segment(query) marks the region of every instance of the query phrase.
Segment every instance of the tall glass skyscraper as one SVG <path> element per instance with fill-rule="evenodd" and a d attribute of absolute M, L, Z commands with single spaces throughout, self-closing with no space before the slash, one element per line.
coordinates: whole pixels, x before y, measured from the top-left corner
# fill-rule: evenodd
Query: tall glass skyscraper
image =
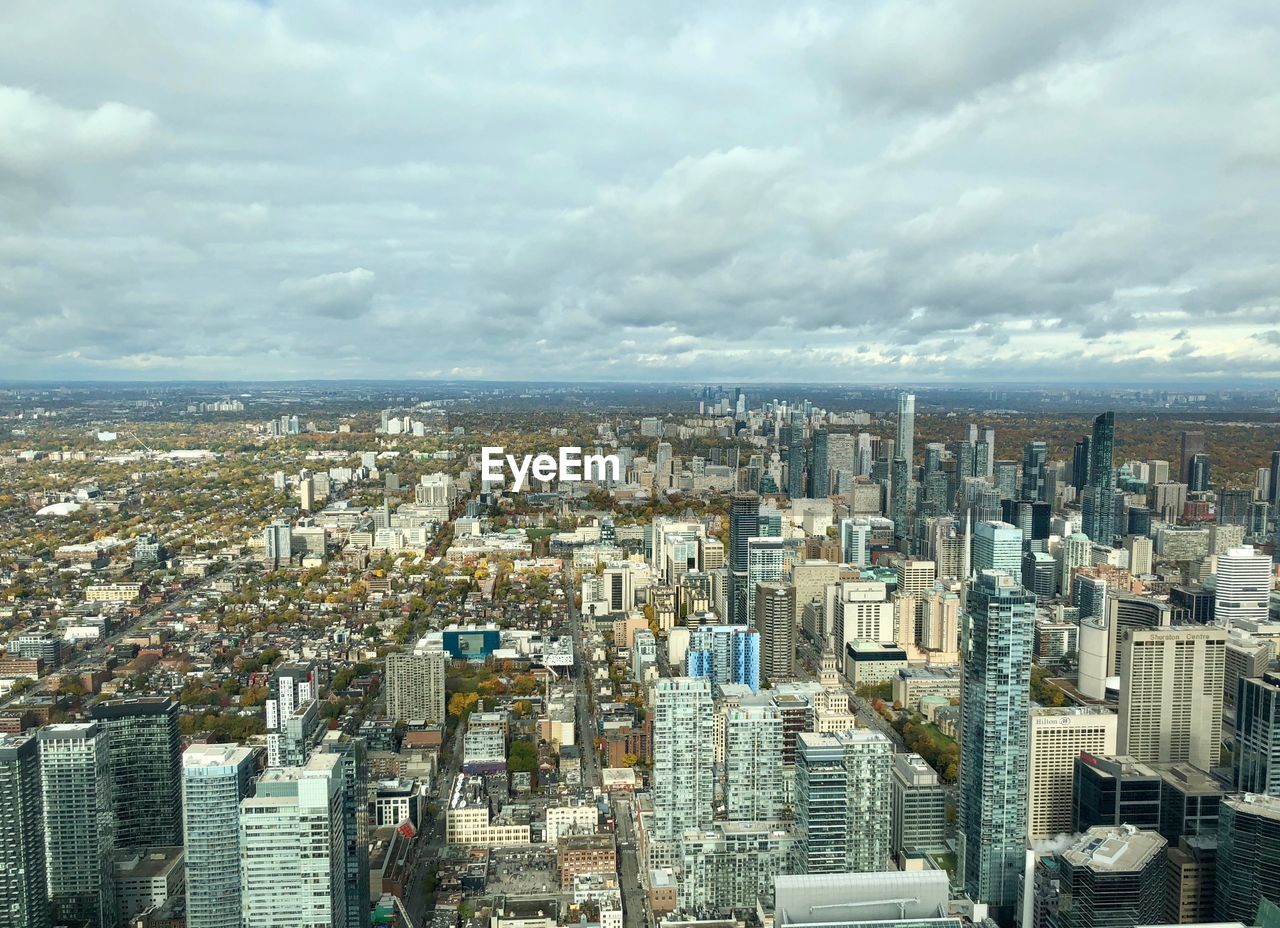
<path fill-rule="evenodd" d="M 5 928 L 48 928 L 51 922 L 45 875 L 44 836 L 39 756 L 36 736 L 31 734 L 13 735 L 0 734 L 0 834 L 5 838 L 0 844 L 0 927 Z"/>
<path fill-rule="evenodd" d="M 181 796 L 181 752 L 178 702 L 164 697 L 140 697 L 99 703 L 93 707 L 92 715 L 106 733 L 111 766 L 113 808 L 117 825 L 116 847 L 123 850 L 182 845 Z"/>
<path fill-rule="evenodd" d="M 993 916 L 1002 924 L 1012 923 L 1025 863 L 1028 827 L 1030 676 L 1036 598 L 1011 577 L 998 571 L 982 571 L 969 591 L 962 620 L 961 753 L 958 819 L 959 873 L 966 891 L 974 899 L 989 904 Z"/>
<path fill-rule="evenodd" d="M 731 495 L 729 505 L 729 524 L 727 614 L 725 618 L 729 624 L 748 625 L 752 618 L 747 610 L 748 566 L 748 540 L 759 535 L 759 522 L 760 498 L 756 492 L 739 492 Z"/>
<path fill-rule="evenodd" d="M 1090 469 L 1088 487 L 1090 505 L 1086 506 L 1083 531 L 1094 542 L 1110 545 L 1115 535 L 1115 497 L 1116 481 L 1113 463 L 1114 428 L 1114 412 L 1106 412 L 1095 418 L 1090 446 Z"/>
<path fill-rule="evenodd" d="M 825 429 L 818 429 L 813 434 L 810 473 L 810 498 L 823 499 L 830 495 L 830 475 L 828 455 L 828 434 Z"/>
<path fill-rule="evenodd" d="M 797 827 L 801 835 L 801 861 L 803 873 L 877 872 L 888 868 L 892 833 L 892 798 L 891 787 L 892 743 L 881 733 L 862 729 L 832 734 L 805 732 L 796 735 L 796 783 L 795 810 Z"/>
<path fill-rule="evenodd" d="M 901 392 L 898 396 L 898 415 L 896 439 L 896 455 L 906 460 L 909 470 L 912 466 L 913 458 L 915 395 Z"/>
<path fill-rule="evenodd" d="M 710 824 L 714 816 L 715 753 L 714 748 L 714 703 L 709 679 L 677 678 L 659 678 L 655 688 L 653 708 L 653 785 L 654 835 L 656 840 L 674 845 L 687 829 L 701 829 Z"/>

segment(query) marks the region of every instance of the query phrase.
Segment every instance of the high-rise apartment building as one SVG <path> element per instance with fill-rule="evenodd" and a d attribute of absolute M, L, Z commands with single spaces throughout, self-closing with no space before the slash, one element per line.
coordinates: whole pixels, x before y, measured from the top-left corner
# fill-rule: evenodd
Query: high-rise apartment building
<path fill-rule="evenodd" d="M 241 911 L 244 924 L 260 928 L 346 928 L 345 847 L 342 770 L 339 754 L 313 754 L 304 766 L 269 768 L 256 781 L 254 795 L 240 802 Z"/>
<path fill-rule="evenodd" d="M 273 766 L 300 766 L 305 763 L 319 729 L 317 702 L 319 695 L 319 684 L 314 662 L 283 664 L 274 670 L 269 680 L 269 696 L 265 704 L 268 752 L 268 765 Z"/>
<path fill-rule="evenodd" d="M 1119 752 L 1145 762 L 1171 763 L 1187 761 L 1204 770 L 1217 766 L 1222 726 L 1226 638 L 1225 629 L 1194 626 L 1179 626 L 1170 628 L 1122 631 L 1119 645 L 1121 656 L 1121 693 L 1119 709 Z"/>
<path fill-rule="evenodd" d="M 1072 833 L 1072 799 L 1076 760 L 1083 753 L 1095 755 L 1112 755 L 1116 751 L 1118 719 L 1112 711 L 1099 709 L 1037 708 L 1031 712 L 1029 759 L 1028 834 L 1032 841 Z"/>
<path fill-rule="evenodd" d="M 251 749 L 231 744 L 193 744 L 182 754 L 182 776 L 186 885 L 186 916 L 188 928 L 241 928 L 241 885 L 239 831 L 240 802 L 251 793 L 255 764 Z"/>
<path fill-rule="evenodd" d="M 1089 482 L 1085 502 L 1083 531 L 1094 542 L 1110 545 L 1115 534 L 1115 499 L 1116 479 L 1113 461 L 1114 431 L 1114 412 L 1106 412 L 1095 418 L 1090 446 L 1091 457 Z"/>
<path fill-rule="evenodd" d="M 369 773 L 365 740 L 336 730 L 327 733 L 318 748 L 320 753 L 337 755 L 340 759 L 337 769 L 342 779 L 343 826 L 345 846 L 344 854 L 346 907 L 347 918 L 345 928 L 366 928 L 370 904 L 371 891 L 369 877 Z"/>
<path fill-rule="evenodd" d="M 756 492 L 738 492 L 731 495 L 729 505 L 729 528 L 727 610 L 726 620 L 728 624 L 745 625 L 750 623 L 751 615 L 747 609 L 748 568 L 749 564 L 748 543 L 750 539 L 759 535 L 759 521 L 760 499 Z"/>
<path fill-rule="evenodd" d="M 387 716 L 394 721 L 424 721 L 429 725 L 443 724 L 445 720 L 445 685 L 447 656 L 441 647 L 424 647 L 412 653 L 394 652 L 387 655 L 386 670 Z"/>
<path fill-rule="evenodd" d="M 118 915 L 113 860 L 115 821 L 112 805 L 111 764 L 106 735 L 97 722 L 46 725 L 38 733 L 45 835 L 45 864 L 48 893 L 55 922 L 87 923 L 91 928 L 115 928 Z"/>
<path fill-rule="evenodd" d="M 1045 494 L 1046 483 L 1047 447 L 1045 441 L 1033 440 L 1026 443 L 1023 449 L 1021 499 L 1032 501 L 1048 501 Z"/>
<path fill-rule="evenodd" d="M 34 734 L 0 735 L 0 835 L 3 839 L 0 843 L 0 928 L 50 928 L 51 919 L 46 877 L 44 826 L 39 752 L 37 738 Z"/>
<path fill-rule="evenodd" d="M 916 397 L 912 394 L 901 392 L 898 396 L 898 409 L 896 439 L 896 454 L 907 462 L 908 473 L 910 472 L 914 458 L 914 422 Z"/>
<path fill-rule="evenodd" d="M 957 821 L 959 854 L 958 874 L 971 898 L 987 903 L 999 920 L 1011 920 L 1024 868 L 1028 821 L 1027 804 L 1029 771 L 1030 673 L 1034 636 L 1035 598 L 1008 574 L 985 569 L 970 587 L 962 620 L 961 755 Z"/>
<path fill-rule="evenodd" d="M 1202 453 L 1205 447 L 1205 435 L 1203 431 L 1182 431 L 1180 439 L 1180 449 L 1178 482 L 1190 483 L 1192 461 L 1195 455 Z"/>
<path fill-rule="evenodd" d="M 782 818 L 785 801 L 783 775 L 783 718 L 774 706 L 736 706 L 728 709 L 725 719 L 725 799 L 729 821 L 775 821 Z"/>
<path fill-rule="evenodd" d="M 710 681 L 702 678 L 677 677 L 659 679 L 655 685 L 653 701 L 653 783 L 654 835 L 657 840 L 675 844 L 686 829 L 702 829 L 713 820 L 714 764 L 714 706 Z"/>
<path fill-rule="evenodd" d="M 111 765 L 112 796 L 116 827 L 116 847 L 124 850 L 182 845 L 181 778 L 181 743 L 178 702 L 165 697 L 139 697 L 98 703 L 92 707 L 92 715 L 106 735 Z"/>
<path fill-rule="evenodd" d="M 810 490 L 808 497 L 816 499 L 824 499 L 831 494 L 830 477 L 830 468 L 828 452 L 828 432 L 824 429 L 816 429 L 812 437 L 812 456 L 810 470 Z"/>
<path fill-rule="evenodd" d="M 830 734 L 802 732 L 796 738 L 796 784 L 795 813 L 802 844 L 802 865 L 804 873 L 868 872 L 885 870 L 888 866 L 892 833 L 892 802 L 891 787 L 892 743 L 881 733 L 862 729 Z"/>
<path fill-rule="evenodd" d="M 795 587 L 787 583 L 765 582 L 757 585 L 755 596 L 755 625 L 759 634 L 761 674 L 767 679 L 774 680 L 792 676 L 795 667 L 797 624 L 795 620 Z"/>
<path fill-rule="evenodd" d="M 769 537 L 757 536 L 748 540 L 746 608 L 743 614 L 743 624 L 755 625 L 756 615 L 756 593 L 761 583 L 776 583 L 783 580 L 787 550 L 785 541 L 780 537 Z"/>

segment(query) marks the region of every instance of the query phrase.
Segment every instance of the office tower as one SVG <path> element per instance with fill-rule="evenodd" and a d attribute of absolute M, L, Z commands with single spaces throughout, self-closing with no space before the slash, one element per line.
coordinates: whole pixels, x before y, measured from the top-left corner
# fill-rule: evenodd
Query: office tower
<path fill-rule="evenodd" d="M 795 636 L 796 629 L 795 614 L 796 591 L 794 586 L 784 583 L 765 582 L 757 585 L 755 600 L 755 626 L 759 633 L 761 674 L 767 679 L 774 680 L 790 676 L 794 673 L 796 647 Z"/>
<path fill-rule="evenodd" d="M 447 656 L 441 647 L 417 649 L 414 653 L 394 652 L 387 655 L 386 666 L 387 717 L 393 721 L 425 721 L 429 726 L 445 723 L 445 684 Z"/>
<path fill-rule="evenodd" d="M 1164 920 L 1165 924 L 1203 924 L 1212 922 L 1216 881 L 1217 835 L 1207 837 L 1181 837 L 1175 845 L 1168 848 L 1167 901 Z"/>
<path fill-rule="evenodd" d="M 896 591 L 900 601 L 908 600 L 909 621 L 899 628 L 896 641 L 905 647 L 919 645 L 925 638 L 924 622 L 926 609 L 926 600 L 936 581 L 936 564 L 930 560 L 907 558 L 899 558 L 895 566 L 897 582 Z"/>
<path fill-rule="evenodd" d="M 1127 518 L 1126 535 L 1150 537 L 1152 533 L 1152 510 L 1146 506 L 1133 505 L 1127 509 Z"/>
<path fill-rule="evenodd" d="M 996 521 L 985 521 L 977 524 L 974 532 L 973 551 L 973 571 L 978 572 L 989 570 L 998 570 L 1015 579 L 1020 578 L 1022 573 L 1022 557 L 1023 535 L 1021 530 L 1007 523 Z"/>
<path fill-rule="evenodd" d="M 792 436 L 792 440 L 787 450 L 787 495 L 792 499 L 804 498 L 806 494 L 806 471 L 805 467 L 806 455 L 802 437 L 802 430 Z"/>
<path fill-rule="evenodd" d="M 1226 636 L 1225 629 L 1179 626 L 1171 628 L 1121 631 L 1119 646 L 1121 654 L 1121 683 L 1119 735 L 1119 751 L 1139 761 L 1164 763 L 1189 762 L 1206 771 L 1217 765 L 1221 735 Z"/>
<path fill-rule="evenodd" d="M 1075 569 L 1092 564 L 1092 544 L 1087 536 L 1078 532 L 1065 537 L 1060 544 L 1057 558 L 1059 563 L 1058 576 L 1060 594 L 1065 595 L 1071 592 Z"/>
<path fill-rule="evenodd" d="M 280 665 L 272 674 L 269 681 L 269 696 L 265 704 L 265 710 L 268 745 L 268 765 L 273 766 L 300 766 L 305 763 L 314 737 L 318 732 L 318 710 L 316 706 L 319 690 L 314 664 L 306 662 Z"/>
<path fill-rule="evenodd" d="M 315 490 L 314 485 L 310 476 L 304 476 L 299 482 L 299 489 L 300 507 L 303 512 L 311 512 L 315 507 Z"/>
<path fill-rule="evenodd" d="M 1109 756 L 1116 751 L 1118 719 L 1112 712 L 1100 709 L 1034 708 L 1031 714 L 1029 749 L 1029 838 L 1034 841 L 1072 832 L 1073 793 L 1076 761 L 1082 753 Z"/>
<path fill-rule="evenodd" d="M 655 452 L 654 461 L 654 491 L 670 489 L 672 482 L 672 446 L 667 442 L 658 442 Z"/>
<path fill-rule="evenodd" d="M 1194 456 L 1204 451 L 1205 443 L 1205 436 L 1203 431 L 1182 431 L 1180 442 L 1180 464 L 1177 482 L 1191 483 L 1191 467 Z"/>
<path fill-rule="evenodd" d="M 783 719 L 774 706 L 736 706 L 729 709 L 725 719 L 725 798 L 728 820 L 733 821 L 774 821 L 782 818 L 784 806 L 783 759 Z"/>
<path fill-rule="evenodd" d="M 810 471 L 811 490 L 808 497 L 818 499 L 823 499 L 831 495 L 830 478 L 830 469 L 828 453 L 828 432 L 824 429 L 818 429 L 813 432 L 812 443 L 812 457 Z"/>
<path fill-rule="evenodd" d="M 292 553 L 292 529 L 290 523 L 286 520 L 275 520 L 264 529 L 264 563 L 267 569 L 276 569 L 289 563 Z"/>
<path fill-rule="evenodd" d="M 241 895 L 239 829 L 240 802 L 250 794 L 255 765 L 251 749 L 231 744 L 192 744 L 182 755 L 183 810 L 188 928 L 241 928 Z"/>
<path fill-rule="evenodd" d="M 1153 562 L 1153 549 L 1152 540 L 1144 535 L 1131 534 L 1124 538 L 1123 546 L 1129 557 L 1129 569 L 1131 574 L 1135 576 L 1144 576 L 1152 574 Z"/>
<path fill-rule="evenodd" d="M 302 766 L 268 768 L 256 782 L 254 795 L 240 802 L 241 910 L 244 924 L 260 928 L 294 928 L 300 924 L 315 928 L 345 928 L 347 922 L 345 883 L 345 842 L 341 758 L 338 754 L 315 754 Z"/>
<path fill-rule="evenodd" d="M 1082 491 L 1088 485 L 1089 471 L 1091 456 L 1091 439 L 1087 436 L 1083 436 L 1075 442 L 1073 451 L 1072 468 L 1072 478 L 1071 483 L 1078 493 Z"/>
<path fill-rule="evenodd" d="M 1019 493 L 1018 478 L 1018 462 L 1013 460 L 995 460 L 993 467 L 993 484 L 1002 500 L 1009 500 L 1016 499 Z"/>
<path fill-rule="evenodd" d="M 898 414 L 896 438 L 896 449 L 897 455 L 906 461 L 909 474 L 913 463 L 914 434 L 915 396 L 908 393 L 899 393 L 898 398 Z"/>
<path fill-rule="evenodd" d="M 779 537 L 755 537 L 748 540 L 747 575 L 746 609 L 743 615 L 743 624 L 755 625 L 756 611 L 756 591 L 761 583 L 775 583 L 783 580 L 784 568 L 787 551 L 786 543 Z"/>
<path fill-rule="evenodd" d="M 1206 492 L 1210 489 L 1211 473 L 1210 455 L 1205 453 L 1199 453 L 1192 456 L 1188 484 L 1189 492 L 1198 493 Z"/>
<path fill-rule="evenodd" d="M 1220 817 L 1220 804 L 1225 792 L 1221 783 L 1204 770 L 1187 763 L 1160 765 L 1161 787 L 1161 822 L 1158 830 L 1171 843 L 1176 843 L 1182 836 L 1195 837 L 1216 836 Z"/>
<path fill-rule="evenodd" d="M 703 828 L 713 820 L 714 758 L 714 709 L 710 680 L 699 678 L 659 678 L 654 688 L 653 759 L 653 781 L 654 835 L 658 841 L 676 843 L 685 830 Z"/>
<path fill-rule="evenodd" d="M 40 764 L 37 737 L 32 734 L 0 734 L 0 833 L 3 837 L 0 847 L 0 928 L 49 928 L 51 920 L 46 883 L 44 827 Z"/>
<path fill-rule="evenodd" d="M 1253 794 L 1244 794 L 1224 799 L 1220 808 L 1214 913 L 1215 921 L 1253 924 L 1262 898 L 1280 905 L 1280 798 Z"/>
<path fill-rule="evenodd" d="M 84 922 L 93 928 L 114 928 L 117 918 L 113 857 L 115 837 L 115 821 L 112 808 L 111 765 L 106 736 L 97 722 L 45 725 L 38 733 L 45 840 L 45 863 L 47 887 L 55 922 Z"/>
<path fill-rule="evenodd" d="M 1108 636 L 1106 676 L 1118 676 L 1121 672 L 1121 639 L 1123 631 L 1165 628 L 1173 625 L 1173 613 L 1168 604 L 1158 599 L 1122 593 L 1115 593 L 1105 598 L 1106 621 Z"/>
<path fill-rule="evenodd" d="M 894 632 L 895 612 L 894 603 L 888 599 L 886 583 L 876 581 L 847 581 L 837 585 L 831 592 L 829 623 L 838 661 L 843 662 L 847 646 L 856 641 L 888 643 L 896 640 Z"/>
<path fill-rule="evenodd" d="M 1272 558 L 1250 546 L 1233 547 L 1218 556 L 1215 577 L 1215 618 L 1217 623 L 1226 628 L 1236 628 L 1255 633 L 1267 622 L 1273 570 Z"/>
<path fill-rule="evenodd" d="M 1265 794 L 1280 797 L 1280 673 L 1268 672 L 1257 678 L 1244 678 L 1239 681 L 1236 702 L 1236 730 L 1237 740 L 1234 770 L 1234 787 L 1243 792 Z"/>
<path fill-rule="evenodd" d="M 909 504 L 911 483 L 909 463 L 903 457 L 895 457 L 892 462 L 890 486 L 890 517 L 893 522 L 894 537 L 898 541 L 900 549 L 902 540 L 909 538 L 911 534 L 909 522 L 910 509 Z"/>
<path fill-rule="evenodd" d="M 729 505 L 729 548 L 728 552 L 729 582 L 727 593 L 727 623 L 735 625 L 747 625 L 751 617 L 747 610 L 748 562 L 748 539 L 758 536 L 760 500 L 757 492 L 731 493 Z"/>
<path fill-rule="evenodd" d="M 1035 440 L 1024 444 L 1022 464 L 1023 471 L 1022 478 L 1021 499 L 1045 501 L 1046 466 L 1047 462 L 1047 447 L 1045 441 Z"/>
<path fill-rule="evenodd" d="M 1253 501 L 1254 491 L 1250 488 L 1225 488 L 1219 491 L 1215 515 L 1217 523 L 1244 526 L 1247 522 L 1249 508 Z"/>
<path fill-rule="evenodd" d="M 1070 832 L 1080 833 L 1099 825 L 1130 825 L 1140 828 L 1158 830 L 1161 822 L 1162 779 L 1159 772 L 1146 764 L 1139 763 L 1128 757 L 1108 757 L 1085 753 L 1075 759 Z"/>
<path fill-rule="evenodd" d="M 1070 848 L 1038 861 L 1036 875 L 1037 896 L 1043 898 L 1042 889 L 1057 884 L 1048 894 L 1052 897 L 1062 896 L 1062 904 L 1047 906 L 1044 928 L 1096 928 L 1103 926 L 1153 925 L 1162 922 L 1166 900 L 1166 840 L 1157 833 L 1128 827 L 1098 826 L 1078 837 Z"/>
<path fill-rule="evenodd" d="M 1114 534 L 1116 481 L 1113 463 L 1114 425 L 1114 412 L 1106 412 L 1095 418 L 1090 446 L 1090 475 L 1083 531 L 1092 541 L 1110 545 Z"/>
<path fill-rule="evenodd" d="M 888 866 L 892 828 L 891 770 L 893 744 L 881 733 L 860 729 L 832 734 L 800 732 L 796 739 L 796 823 L 802 839 L 802 871 L 808 874 L 880 871 Z"/>
<path fill-rule="evenodd" d="M 1029 762 L 1030 676 L 1036 599 L 1008 575 L 994 570 L 983 570 L 969 589 L 962 621 L 961 747 L 958 801 L 958 875 L 971 898 L 988 904 L 997 920 L 1007 921 L 1015 904 L 1024 867 L 1028 820 L 1027 807 Z"/>
<path fill-rule="evenodd" d="M 113 808 L 116 821 L 116 847 L 124 850 L 182 845 L 179 707 L 176 701 L 163 697 L 139 697 L 99 703 L 93 706 L 92 715 L 106 735 L 110 758 Z"/>
<path fill-rule="evenodd" d="M 1268 471 L 1268 493 L 1265 499 L 1273 509 L 1280 508 L 1280 449 L 1271 453 Z"/>
<path fill-rule="evenodd" d="M 914 753 L 897 753 L 892 756 L 891 797 L 891 830 L 890 853 L 900 866 L 904 857 L 919 853 L 939 850 L 947 847 L 946 792 L 933 768 L 919 755 Z"/>
<path fill-rule="evenodd" d="M 338 769 L 342 779 L 343 832 L 345 844 L 344 857 L 344 882 L 347 915 L 346 928 L 366 928 L 370 909 L 369 854 L 369 774 L 366 745 L 363 738 L 354 738 L 338 730 L 327 733 L 319 748 L 319 753 L 334 754 L 340 757 Z"/>
<path fill-rule="evenodd" d="M 1037 599 L 1044 600 L 1053 598 L 1056 593 L 1057 581 L 1057 563 L 1053 557 L 1045 552 L 1035 551 L 1024 554 L 1022 560 L 1021 582 L 1026 589 L 1036 595 Z"/>

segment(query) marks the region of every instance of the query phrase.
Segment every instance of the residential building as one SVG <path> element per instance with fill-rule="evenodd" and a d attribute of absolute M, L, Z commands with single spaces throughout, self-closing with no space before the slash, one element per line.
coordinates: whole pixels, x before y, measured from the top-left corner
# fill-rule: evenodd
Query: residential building
<path fill-rule="evenodd" d="M 239 829 L 240 802 L 251 794 L 255 765 L 253 753 L 250 748 L 229 744 L 192 744 L 182 755 L 183 820 L 186 879 L 186 916 L 188 928 L 241 928 L 241 895 Z"/>

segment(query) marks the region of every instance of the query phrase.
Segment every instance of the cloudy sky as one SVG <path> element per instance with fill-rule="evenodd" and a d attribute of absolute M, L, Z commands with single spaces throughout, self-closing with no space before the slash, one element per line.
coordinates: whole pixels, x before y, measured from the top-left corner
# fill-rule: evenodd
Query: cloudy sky
<path fill-rule="evenodd" d="M 0 378 L 98 379 L 372 377 L 901 382 L 953 379 L 1115 381 L 1280 377 L 1280 14 L 1274 0 L 1127 2 L 1084 0 L 1030 7 L 1022 0 L 924 0 L 818 4 L 649 2 L 643 3 L 128 0 L 6 0 L 0 6 Z"/>

